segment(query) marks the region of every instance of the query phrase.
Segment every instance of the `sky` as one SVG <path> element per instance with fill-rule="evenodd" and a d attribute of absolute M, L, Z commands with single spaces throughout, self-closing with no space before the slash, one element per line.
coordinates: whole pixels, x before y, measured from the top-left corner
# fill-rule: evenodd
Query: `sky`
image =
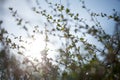
<path fill-rule="evenodd" d="M 113 14 L 113 9 L 116 9 L 116 11 L 120 12 L 120 1 L 118 0 L 84 0 L 87 7 L 89 9 L 93 12 L 99 13 L 103 12 L 101 13 L 106 13 L 110 15 Z M 107 18 L 98 18 L 98 22 L 99 20 L 102 26 L 104 30 L 105 29 L 106 32 L 110 34 L 112 34 L 114 25 L 114 21 L 106 19 Z M 79 5 L 79 0 L 73 1 L 75 0 L 69 0 L 70 2 L 68 3 L 73 3 L 71 5 L 71 9 L 72 7 L 74 11 L 75 10 L 77 12 L 79 12 L 81 11 L 81 17 L 82 16 L 84 16 L 84 17 L 89 19 L 89 18 L 86 13 L 87 12 L 83 13 L 82 12 L 85 12 L 83 11 L 85 10 L 82 11 L 81 10 L 81 8 L 78 8 L 82 5 Z"/>
<path fill-rule="evenodd" d="M 15 10 L 17 10 L 17 12 L 21 18 L 22 17 L 25 21 L 29 21 L 30 23 L 28 26 L 27 24 L 28 28 L 32 28 L 30 27 L 37 25 L 35 24 L 42 26 L 40 27 L 44 26 L 44 19 L 43 17 L 39 15 L 34 13 L 31 8 L 35 6 L 37 6 L 35 0 L 0 0 L 0 20 L 3 20 L 3 24 L 2 25 L 10 34 L 21 35 L 25 35 L 25 31 L 21 28 L 21 26 L 16 25 L 15 19 L 12 15 L 9 9 L 7 8 L 11 7 Z M 116 9 L 116 11 L 120 12 L 120 1 L 118 0 L 85 0 L 85 3 L 87 7 L 88 8 L 92 11 L 98 13 L 102 13 L 100 12 L 106 13 L 111 15 L 113 13 L 113 9 Z M 48 0 L 51 2 L 56 3 L 60 3 L 62 4 L 66 7 L 70 8 L 71 11 L 77 13 L 79 13 L 81 17 L 86 18 L 89 25 L 90 23 L 91 25 L 90 18 L 90 17 L 87 12 L 83 9 L 80 7 L 82 6 L 80 2 L 78 1 L 80 0 L 61 0 L 61 3 L 60 0 Z M 112 34 L 114 30 L 114 25 L 115 25 L 114 21 L 110 20 L 109 20 L 106 18 L 98 18 L 99 22 L 100 21 L 103 28 L 107 33 Z M 46 6 L 48 6 L 45 2 L 45 0 L 38 0 L 40 4 L 44 9 L 49 10 L 49 7 Z M 6 2 L 1 2 L 4 1 Z"/>
<path fill-rule="evenodd" d="M 16 32 L 17 28 L 15 27 L 14 28 L 14 30 L 12 26 L 15 26 L 16 26 L 14 21 L 15 21 L 13 17 L 11 15 L 10 10 L 9 12 L 8 7 L 12 7 L 19 13 L 20 17 L 24 18 L 24 19 L 29 21 L 32 22 L 33 25 L 37 24 L 44 25 L 42 24 L 43 19 L 38 15 L 34 14 L 34 12 L 30 10 L 32 6 L 36 6 L 35 0 L 1 0 L 0 5 L 1 3 L 0 7 L 1 11 L 0 9 L 0 16 L 1 14 L 0 18 L 3 19 L 4 19 L 4 25 L 9 31 L 9 32 L 13 33 L 11 32 Z M 120 1 L 118 0 L 92 0 L 93 1 L 89 0 L 85 0 L 85 2 L 86 6 L 94 12 L 99 13 L 104 12 L 102 13 L 112 14 L 113 12 L 112 8 L 113 9 L 116 9 L 116 11 L 120 12 Z M 61 0 L 61 4 L 65 5 L 67 8 L 67 4 L 70 4 L 69 7 L 71 10 L 71 11 L 80 13 L 81 16 L 85 18 L 89 19 L 89 17 L 87 13 L 83 10 L 81 9 L 81 5 L 79 1 L 80 0 Z M 104 27 L 103 28 L 107 31 L 105 32 L 111 33 L 113 31 L 113 27 L 114 25 L 112 21 L 105 19 L 100 18 L 100 21 Z M 38 0 L 40 4 L 43 8 L 47 8 L 48 10 L 47 4 L 45 4 L 44 0 Z M 50 0 L 48 1 L 53 2 L 60 3 L 60 0 Z M 3 5 L 2 1 L 5 1 Z M 110 29 L 109 26 L 111 27 Z M 109 31 L 108 30 L 108 29 L 109 27 Z"/>

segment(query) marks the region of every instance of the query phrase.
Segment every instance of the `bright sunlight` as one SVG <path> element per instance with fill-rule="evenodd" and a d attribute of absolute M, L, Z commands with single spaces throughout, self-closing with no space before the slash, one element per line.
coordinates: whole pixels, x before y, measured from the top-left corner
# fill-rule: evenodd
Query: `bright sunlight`
<path fill-rule="evenodd" d="M 44 50 L 46 45 L 45 41 L 45 37 L 41 35 L 35 35 L 33 40 L 33 38 L 28 38 L 26 39 L 27 43 L 24 44 L 25 49 L 26 53 L 25 56 L 29 57 L 33 59 L 38 59 L 41 63 L 42 58 L 41 60 L 41 54 L 43 50 Z M 53 45 L 49 43 L 47 43 L 48 53 L 48 57 L 52 57 L 53 58 L 55 53 L 55 49 Z"/>

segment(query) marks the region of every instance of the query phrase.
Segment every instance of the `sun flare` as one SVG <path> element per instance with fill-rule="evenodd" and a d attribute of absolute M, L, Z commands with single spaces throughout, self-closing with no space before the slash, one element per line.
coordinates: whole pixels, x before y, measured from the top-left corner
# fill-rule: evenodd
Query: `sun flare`
<path fill-rule="evenodd" d="M 41 53 L 40 53 L 43 49 L 44 51 L 45 45 L 44 37 L 42 36 L 35 36 L 35 39 L 29 39 L 28 37 L 27 41 L 27 45 L 26 43 L 25 47 L 27 51 L 26 55 L 27 54 L 26 56 L 29 56 L 33 58 L 36 58 L 41 61 L 40 58 L 41 60 Z"/>
<path fill-rule="evenodd" d="M 39 61 L 43 60 L 41 58 L 41 53 L 45 48 L 46 45 L 45 41 L 45 37 L 43 36 L 38 35 L 34 37 L 36 39 L 32 39 L 28 38 L 27 39 L 26 38 L 27 42 L 28 43 L 24 44 L 26 51 L 26 52 L 25 56 L 29 56 L 33 58 L 34 60 L 35 58 L 39 60 Z M 55 48 L 52 44 L 48 43 L 47 44 L 48 44 L 47 47 L 49 49 L 48 53 L 49 53 L 51 54 L 47 56 L 49 57 L 53 57 L 55 52 Z"/>

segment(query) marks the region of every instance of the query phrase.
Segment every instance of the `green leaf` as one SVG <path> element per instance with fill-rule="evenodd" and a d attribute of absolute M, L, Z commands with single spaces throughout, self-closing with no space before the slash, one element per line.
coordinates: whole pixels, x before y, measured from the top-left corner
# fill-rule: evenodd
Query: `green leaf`
<path fill-rule="evenodd" d="M 85 38 L 80 38 L 81 41 L 85 40 L 83 39 Z"/>
<path fill-rule="evenodd" d="M 16 48 L 16 44 L 14 43 L 12 44 L 13 48 Z"/>
<path fill-rule="evenodd" d="M 2 19 L 1 21 L 0 19 L 0 26 L 3 22 Z"/>
<path fill-rule="evenodd" d="M 82 8 L 87 8 L 84 6 L 82 6 Z"/>
<path fill-rule="evenodd" d="M 66 78 L 68 74 L 66 74 L 68 73 L 64 71 L 62 74 L 63 78 Z"/>
<path fill-rule="evenodd" d="M 59 27 L 61 27 L 61 25 L 59 24 L 56 25 Z"/>
<path fill-rule="evenodd" d="M 71 13 L 69 14 L 71 18 L 72 17 L 75 15 Z"/>
<path fill-rule="evenodd" d="M 7 42 L 10 43 L 11 43 L 11 39 L 9 38 Z"/>
<path fill-rule="evenodd" d="M 52 16 L 48 17 L 51 19 L 52 19 Z"/>
<path fill-rule="evenodd" d="M 24 49 L 26 48 L 23 46 L 19 46 Z"/>
<path fill-rule="evenodd" d="M 79 16 L 78 12 L 76 15 L 77 16 Z"/>
<path fill-rule="evenodd" d="M 24 54 L 22 52 L 18 52 L 18 54 Z"/>
<path fill-rule="evenodd" d="M 28 28 L 25 26 L 23 26 L 23 29 L 26 31 L 28 31 Z"/>
<path fill-rule="evenodd" d="M 9 7 L 9 10 L 13 10 L 13 8 Z"/>
<path fill-rule="evenodd" d="M 76 54 L 76 55 L 78 59 L 79 60 L 83 59 L 82 58 L 80 54 Z"/>
<path fill-rule="evenodd" d="M 109 18 L 113 18 L 114 17 L 110 15 Z"/>
<path fill-rule="evenodd" d="M 62 27 L 61 30 L 64 30 L 66 28 Z"/>
<path fill-rule="evenodd" d="M 67 7 L 66 12 L 67 13 L 71 12 L 70 11 Z"/>
<path fill-rule="evenodd" d="M 63 4 L 61 7 L 61 10 L 65 9 L 64 8 Z"/>

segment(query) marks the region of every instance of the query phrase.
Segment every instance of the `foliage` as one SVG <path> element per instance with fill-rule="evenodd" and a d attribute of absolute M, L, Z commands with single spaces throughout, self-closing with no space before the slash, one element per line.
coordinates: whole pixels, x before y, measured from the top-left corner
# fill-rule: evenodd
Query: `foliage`
<path fill-rule="evenodd" d="M 72 13 L 70 9 L 65 7 L 64 5 L 55 3 L 55 4 L 50 2 L 46 0 L 46 2 L 50 7 L 51 13 L 45 9 L 41 9 L 41 8 L 38 1 L 36 0 L 37 6 L 39 7 L 33 7 L 32 9 L 34 13 L 41 15 L 46 19 L 44 27 L 44 31 L 39 29 L 37 26 L 34 26 L 34 30 L 29 35 L 29 29 L 27 26 L 28 23 L 29 25 L 29 21 L 26 21 L 20 17 L 19 16 L 17 12 L 17 11 L 10 7 L 9 9 L 16 21 L 17 25 L 22 26 L 22 27 L 30 38 L 34 38 L 35 34 L 37 34 L 41 35 L 41 34 L 45 35 L 45 41 L 46 45 L 45 48 L 42 53 L 42 62 L 39 62 L 38 58 L 32 61 L 27 57 L 24 54 L 24 52 L 21 52 L 21 49 L 25 49 L 24 45 L 20 45 L 16 43 L 15 43 L 7 36 L 4 37 L 3 34 L 9 34 L 3 29 L 1 29 L 0 38 L 1 43 L 6 46 L 11 50 L 12 49 L 16 49 L 19 55 L 23 58 L 21 61 L 17 61 L 14 56 L 6 60 L 3 59 L 5 59 L 9 56 L 10 52 L 6 52 L 6 48 L 3 48 L 0 53 L 1 60 L 0 59 L 1 64 L 7 64 L 7 65 L 3 70 L 1 66 L 0 69 L 3 74 L 5 70 L 5 75 L 3 75 L 4 78 L 1 77 L 1 80 L 7 79 L 11 79 L 11 76 L 13 76 L 14 80 L 18 80 L 22 78 L 20 77 L 21 75 L 24 80 L 74 80 L 119 80 L 120 78 L 120 27 L 120 19 L 118 13 L 114 10 L 113 9 L 114 13 L 113 15 L 109 15 L 105 13 L 95 13 L 91 11 L 91 10 L 87 8 L 84 1 L 80 1 L 82 4 L 82 8 L 88 12 L 88 13 L 91 18 L 93 24 L 89 25 L 85 19 L 80 17 L 80 13 Z M 51 36 L 55 39 L 60 38 L 57 42 L 61 44 L 60 48 L 57 50 L 59 54 L 57 56 L 55 61 L 52 59 L 47 57 L 49 48 L 48 50 L 47 43 L 51 42 L 50 38 Z M 103 29 L 99 21 L 98 22 L 98 17 L 111 19 L 116 22 L 115 29 L 115 31 L 113 35 L 107 34 Z M 20 42 L 27 42 L 22 39 L 23 37 L 21 36 L 17 37 L 13 35 L 15 40 L 16 39 Z M 88 39 L 90 35 L 100 46 L 96 44 L 92 43 L 89 42 L 90 38 Z M 26 69 L 24 70 L 19 67 L 22 66 L 20 65 L 25 66 Z M 1 26 L 2 22 L 1 20 L 0 24 Z M 3 63 L 2 60 L 3 60 L 5 61 Z M 10 71 L 12 68 L 12 72 Z M 35 62 L 36 64 L 33 63 Z M 52 64 L 55 63 L 57 64 Z"/>

